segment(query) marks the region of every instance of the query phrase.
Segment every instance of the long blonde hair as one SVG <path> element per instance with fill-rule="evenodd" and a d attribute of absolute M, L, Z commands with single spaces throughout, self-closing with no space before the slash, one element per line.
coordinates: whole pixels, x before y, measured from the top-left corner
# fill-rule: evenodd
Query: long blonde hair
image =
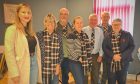
<path fill-rule="evenodd" d="M 16 15 L 15 18 L 15 22 L 14 22 L 18 30 L 24 33 L 25 35 L 25 29 L 23 25 L 20 20 L 20 19 L 18 15 L 19 12 L 22 7 L 26 7 L 30 9 L 31 9 L 29 5 L 25 3 L 21 3 L 23 4 L 19 4 L 17 7 Z M 34 36 L 35 34 L 34 30 L 33 32 L 32 23 L 32 18 L 27 24 L 27 28 L 26 29 L 27 33 L 31 36 Z"/>

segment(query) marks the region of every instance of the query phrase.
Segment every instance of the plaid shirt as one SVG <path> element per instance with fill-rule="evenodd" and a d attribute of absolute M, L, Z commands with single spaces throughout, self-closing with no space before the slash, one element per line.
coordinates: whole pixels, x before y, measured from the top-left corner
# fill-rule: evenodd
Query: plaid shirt
<path fill-rule="evenodd" d="M 91 48 L 90 50 L 90 44 L 87 34 L 82 31 L 79 35 L 78 32 L 74 31 L 75 33 L 81 41 L 81 45 L 82 55 L 81 54 L 82 61 L 82 65 L 84 69 L 84 74 L 88 74 L 87 73 L 89 70 L 88 59 L 90 56 L 90 52 Z"/>
<path fill-rule="evenodd" d="M 81 35 L 82 33 L 81 37 L 82 37 L 81 41 L 82 40 L 81 44 L 82 42 L 81 47 L 82 45 L 82 57 L 81 55 L 82 59 L 82 65 L 84 69 L 84 74 L 88 74 L 87 73 L 89 69 L 88 64 L 88 59 L 90 55 L 90 46 L 88 37 L 86 33 L 82 32 Z M 63 58 L 64 54 L 63 49 L 63 44 L 62 40 L 63 34 L 67 35 L 66 36 L 73 32 L 74 29 L 73 29 L 69 23 L 67 25 L 64 32 L 64 29 L 61 28 L 63 28 L 61 24 L 59 22 L 57 23 L 57 27 L 56 31 L 58 35 L 59 39 L 60 47 L 60 53 L 61 51 L 60 55 L 62 55 L 59 57 Z M 65 31 L 67 33 L 64 33 Z"/>
<path fill-rule="evenodd" d="M 50 78 L 53 78 L 53 76 L 55 72 L 56 64 L 58 64 L 60 61 L 60 53 L 59 55 L 60 51 L 59 43 L 58 39 L 57 34 L 53 32 L 50 36 L 48 32 L 49 31 L 42 31 L 37 33 L 37 37 L 38 37 L 41 50 L 42 66 L 42 72 L 43 80 L 43 84 L 50 84 Z"/>
<path fill-rule="evenodd" d="M 63 59 L 64 55 L 63 48 L 63 44 L 62 40 L 63 36 L 65 37 L 67 35 L 73 30 L 70 23 L 69 22 L 63 30 L 63 28 L 61 24 L 60 23 L 59 21 L 57 24 L 56 32 L 57 32 L 60 45 L 60 55 L 61 59 Z M 61 60 L 61 61 L 62 61 L 63 60 Z"/>

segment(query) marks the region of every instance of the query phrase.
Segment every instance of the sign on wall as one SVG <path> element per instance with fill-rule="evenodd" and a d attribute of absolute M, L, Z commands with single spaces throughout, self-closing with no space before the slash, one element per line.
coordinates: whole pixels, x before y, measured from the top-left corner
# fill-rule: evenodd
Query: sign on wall
<path fill-rule="evenodd" d="M 13 4 L 4 4 L 4 22 L 7 23 L 13 23 L 15 18 L 15 16 L 17 5 Z"/>

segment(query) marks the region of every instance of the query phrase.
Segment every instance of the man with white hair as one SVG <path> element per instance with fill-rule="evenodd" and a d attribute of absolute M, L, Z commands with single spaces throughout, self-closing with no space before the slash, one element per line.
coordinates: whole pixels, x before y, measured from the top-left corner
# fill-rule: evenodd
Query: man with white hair
<path fill-rule="evenodd" d="M 99 80 L 99 76 L 100 66 L 102 60 L 103 52 L 102 47 L 102 43 L 104 38 L 102 29 L 98 27 L 97 26 L 98 22 L 98 18 L 96 14 L 90 14 L 89 17 L 89 26 L 84 27 L 83 30 L 88 36 L 90 42 L 91 50 L 91 56 L 88 58 L 90 58 L 88 62 L 89 62 L 90 69 L 91 75 L 91 84 L 98 84 Z"/>
<path fill-rule="evenodd" d="M 68 21 L 69 11 L 67 8 L 61 8 L 59 11 L 59 22 L 58 20 L 57 25 L 56 32 L 57 32 L 60 45 L 61 49 L 60 47 L 60 53 L 61 51 L 60 55 L 62 55 L 59 57 L 64 57 L 62 59 L 64 60 L 60 60 L 61 64 L 62 78 L 62 83 L 64 84 L 68 84 L 68 78 L 69 80 L 68 72 L 69 74 L 69 69 L 68 64 L 69 66 L 69 61 L 67 60 L 68 56 L 67 47 L 67 37 L 72 30 L 72 26 L 71 25 Z"/>
<path fill-rule="evenodd" d="M 105 11 L 101 13 L 101 22 L 98 26 L 102 29 L 104 33 L 104 37 L 108 35 L 112 30 L 112 27 L 109 23 L 110 16 L 109 12 Z M 103 61 L 102 59 L 103 67 L 103 72 L 101 80 L 101 84 L 106 84 L 108 76 L 107 75 L 107 71 L 108 67 L 107 69 L 107 64 L 104 58 L 104 55 L 103 57 Z"/>
<path fill-rule="evenodd" d="M 135 45 L 134 46 L 134 41 L 132 36 L 129 32 L 122 30 L 122 20 L 119 18 L 117 18 L 113 20 L 112 25 L 112 32 L 108 34 L 105 38 L 103 42 L 103 46 L 104 56 L 105 59 L 108 64 L 107 63 L 108 70 L 107 68 L 108 72 L 108 84 L 116 84 L 117 81 L 117 84 L 126 84 L 126 79 L 129 66 L 129 63 L 133 60 L 132 57 L 132 53 L 134 49 Z"/>

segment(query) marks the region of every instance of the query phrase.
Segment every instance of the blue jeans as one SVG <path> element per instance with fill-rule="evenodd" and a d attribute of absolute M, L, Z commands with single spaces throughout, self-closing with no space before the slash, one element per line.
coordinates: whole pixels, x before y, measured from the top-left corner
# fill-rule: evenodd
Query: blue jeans
<path fill-rule="evenodd" d="M 108 72 L 109 70 L 108 75 L 108 84 L 116 84 L 116 80 L 118 83 L 119 84 L 126 84 L 126 80 L 128 68 L 129 66 L 129 62 L 124 63 L 122 65 L 122 69 L 119 71 L 114 73 L 110 71 L 110 63 L 108 64 L 109 66 Z"/>
<path fill-rule="evenodd" d="M 84 73 L 82 65 L 79 61 L 75 61 L 65 58 L 64 59 L 61 65 L 62 73 L 62 84 L 68 84 L 68 78 L 69 80 L 68 75 L 68 73 L 71 72 L 73 76 L 76 83 L 77 84 L 84 84 Z"/>
<path fill-rule="evenodd" d="M 53 79 L 51 80 L 51 84 L 58 84 L 59 83 L 59 79 L 57 75 L 54 75 Z"/>
<path fill-rule="evenodd" d="M 30 84 L 37 84 L 38 76 L 38 68 L 37 57 L 35 56 L 31 56 L 30 59 Z"/>

